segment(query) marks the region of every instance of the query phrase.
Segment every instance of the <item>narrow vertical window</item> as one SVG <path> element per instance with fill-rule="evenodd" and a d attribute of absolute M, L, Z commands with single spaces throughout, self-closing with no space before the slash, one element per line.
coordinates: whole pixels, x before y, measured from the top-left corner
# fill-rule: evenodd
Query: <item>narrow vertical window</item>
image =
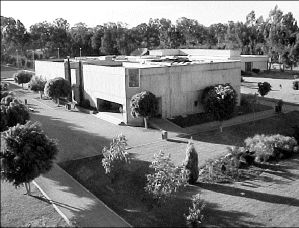
<path fill-rule="evenodd" d="M 131 68 L 133 69 L 128 69 L 129 81 L 129 87 L 140 87 L 140 76 L 139 69 L 133 68 L 135 69 Z"/>

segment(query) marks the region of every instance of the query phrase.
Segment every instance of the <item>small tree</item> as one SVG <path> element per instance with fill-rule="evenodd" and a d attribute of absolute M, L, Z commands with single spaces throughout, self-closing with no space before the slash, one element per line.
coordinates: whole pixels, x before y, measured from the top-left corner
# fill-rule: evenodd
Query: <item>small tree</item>
<path fill-rule="evenodd" d="M 22 84 L 22 88 L 23 88 L 23 84 L 26 83 L 28 83 L 31 79 L 33 74 L 27 71 L 18 71 L 18 72 L 14 74 L 14 79 L 16 83 L 21 84 Z"/>
<path fill-rule="evenodd" d="M 12 127 L 18 124 L 25 124 L 30 118 L 29 112 L 28 108 L 17 99 L 13 98 L 12 100 L 8 99 L 4 102 L 1 105 L 1 115 L 0 130 L 1 132 L 8 129 L 10 127 Z M 3 99 L 5 99 L 4 97 L 1 101 L 1 104 Z"/>
<path fill-rule="evenodd" d="M 154 116 L 156 112 L 157 108 L 157 100 L 154 94 L 148 91 L 143 91 L 143 92 L 136 94 L 131 98 L 130 106 L 131 108 L 131 114 L 134 118 L 139 117 L 143 117 L 144 119 L 145 128 L 148 128 L 147 122 L 148 118 Z"/>
<path fill-rule="evenodd" d="M 36 76 L 34 77 L 32 77 L 29 83 L 29 86 L 31 90 L 36 92 L 40 92 L 40 97 L 42 100 L 42 94 L 44 90 L 45 86 L 45 85 L 47 81 L 40 76 L 41 77 Z"/>
<path fill-rule="evenodd" d="M 71 87 L 69 82 L 65 79 L 61 77 L 57 77 L 48 81 L 45 86 L 44 91 L 45 95 L 53 99 L 57 99 L 56 100 L 59 106 L 59 98 L 61 97 L 65 97 L 69 96 L 70 93 L 71 95 Z"/>
<path fill-rule="evenodd" d="M 205 112 L 206 112 L 212 115 L 215 120 L 220 121 L 220 130 L 222 133 L 222 122 L 227 119 L 231 118 L 234 112 L 235 107 L 237 103 L 237 94 L 236 92 L 230 84 L 218 84 L 220 85 L 212 86 L 208 87 L 204 90 L 202 98 L 202 102 Z"/>
<path fill-rule="evenodd" d="M 271 86 L 270 83 L 266 82 L 259 82 L 258 85 L 258 90 L 259 94 L 263 97 L 268 94 L 271 90 Z"/>
<path fill-rule="evenodd" d="M 24 183 L 29 196 L 30 194 L 30 182 L 36 178 L 41 174 L 48 172 L 51 168 L 53 164 L 53 160 L 58 152 L 56 141 L 45 135 L 38 122 L 33 123 L 29 121 L 24 125 L 19 124 L 5 132 L 3 139 L 4 144 L 0 154 L 1 164 L 1 178 L 12 183 L 16 187 L 17 187 Z"/>
<path fill-rule="evenodd" d="M 102 151 L 104 157 L 102 160 L 102 166 L 104 167 L 106 175 L 107 174 L 109 174 L 112 183 L 118 178 L 120 174 L 124 172 L 124 168 L 127 163 L 130 163 L 130 160 L 126 151 L 125 148 L 127 145 L 127 140 L 125 136 L 121 134 L 114 138 L 110 144 L 110 148 L 104 147 Z"/>
<path fill-rule="evenodd" d="M 153 195 L 155 199 L 157 199 L 159 203 L 161 200 L 164 201 L 170 197 L 176 192 L 186 186 L 188 182 L 189 171 L 183 166 L 176 166 L 171 162 L 170 155 L 165 155 L 161 150 L 160 153 L 154 155 L 154 159 L 151 163 L 150 168 L 154 169 L 154 174 L 147 174 L 147 184 L 145 188 L 145 191 Z"/>
<path fill-rule="evenodd" d="M 185 216 L 188 227 L 198 227 L 202 222 L 204 217 L 203 212 L 204 209 L 206 205 L 203 202 L 200 198 L 200 196 L 201 195 L 197 194 L 192 197 L 192 207 L 189 207 L 189 214 Z"/>
<path fill-rule="evenodd" d="M 189 183 L 190 184 L 195 184 L 199 176 L 198 161 L 198 155 L 194 147 L 194 145 L 190 140 L 189 142 L 186 149 L 186 155 L 184 163 L 183 163 L 186 169 L 190 172 L 188 181 Z"/>

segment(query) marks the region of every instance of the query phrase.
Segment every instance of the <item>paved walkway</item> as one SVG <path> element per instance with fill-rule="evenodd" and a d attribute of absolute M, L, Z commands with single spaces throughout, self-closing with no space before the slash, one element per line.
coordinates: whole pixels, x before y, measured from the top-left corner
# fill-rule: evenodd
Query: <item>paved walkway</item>
<path fill-rule="evenodd" d="M 55 163 L 54 167 L 46 174 L 39 177 L 35 181 L 64 215 L 65 215 L 71 224 L 81 227 L 132 227 L 128 223 L 108 207 L 105 204 L 92 194 Z"/>

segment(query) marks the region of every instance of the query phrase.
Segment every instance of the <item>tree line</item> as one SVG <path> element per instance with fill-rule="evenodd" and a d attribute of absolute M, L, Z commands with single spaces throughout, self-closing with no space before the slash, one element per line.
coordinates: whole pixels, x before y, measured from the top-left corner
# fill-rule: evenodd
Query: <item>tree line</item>
<path fill-rule="evenodd" d="M 58 57 L 58 48 L 60 57 L 73 56 L 79 56 L 81 51 L 83 56 L 108 55 L 128 55 L 137 48 L 146 48 L 150 49 L 163 48 L 197 48 L 220 49 L 240 49 L 242 54 L 267 54 L 272 58 L 272 62 L 282 62 L 291 66 L 297 63 L 299 59 L 299 32 L 297 22 L 292 13 L 284 13 L 277 6 L 269 12 L 269 16 L 265 19 L 261 16 L 257 17 L 253 10 L 247 15 L 244 23 L 231 21 L 227 23 L 218 23 L 207 26 L 202 25 L 196 20 L 184 17 L 177 19 L 174 24 L 170 20 L 165 18 L 157 19 L 149 19 L 149 23 L 142 23 L 132 28 L 121 22 L 109 22 L 102 25 L 98 25 L 92 28 L 81 22 L 71 27 L 67 20 L 62 18 L 55 19 L 52 23 L 45 21 L 31 25 L 28 32 L 20 20 L 15 20 L 14 18 L 1 16 L 1 58 L 5 55 L 14 55 L 17 49 L 20 55 L 28 56 L 32 55 L 27 50 L 40 49 L 45 53 L 47 57 L 53 56 Z"/>

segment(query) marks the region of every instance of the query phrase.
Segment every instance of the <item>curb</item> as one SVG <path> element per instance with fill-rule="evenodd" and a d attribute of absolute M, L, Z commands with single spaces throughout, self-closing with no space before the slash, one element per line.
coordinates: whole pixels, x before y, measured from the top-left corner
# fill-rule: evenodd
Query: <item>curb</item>
<path fill-rule="evenodd" d="M 55 204 L 50 198 L 37 183 L 33 180 L 32 182 L 39 190 L 46 199 L 52 204 L 54 208 L 57 212 L 66 222 L 70 227 L 72 225 L 70 221 L 67 217 Z"/>

